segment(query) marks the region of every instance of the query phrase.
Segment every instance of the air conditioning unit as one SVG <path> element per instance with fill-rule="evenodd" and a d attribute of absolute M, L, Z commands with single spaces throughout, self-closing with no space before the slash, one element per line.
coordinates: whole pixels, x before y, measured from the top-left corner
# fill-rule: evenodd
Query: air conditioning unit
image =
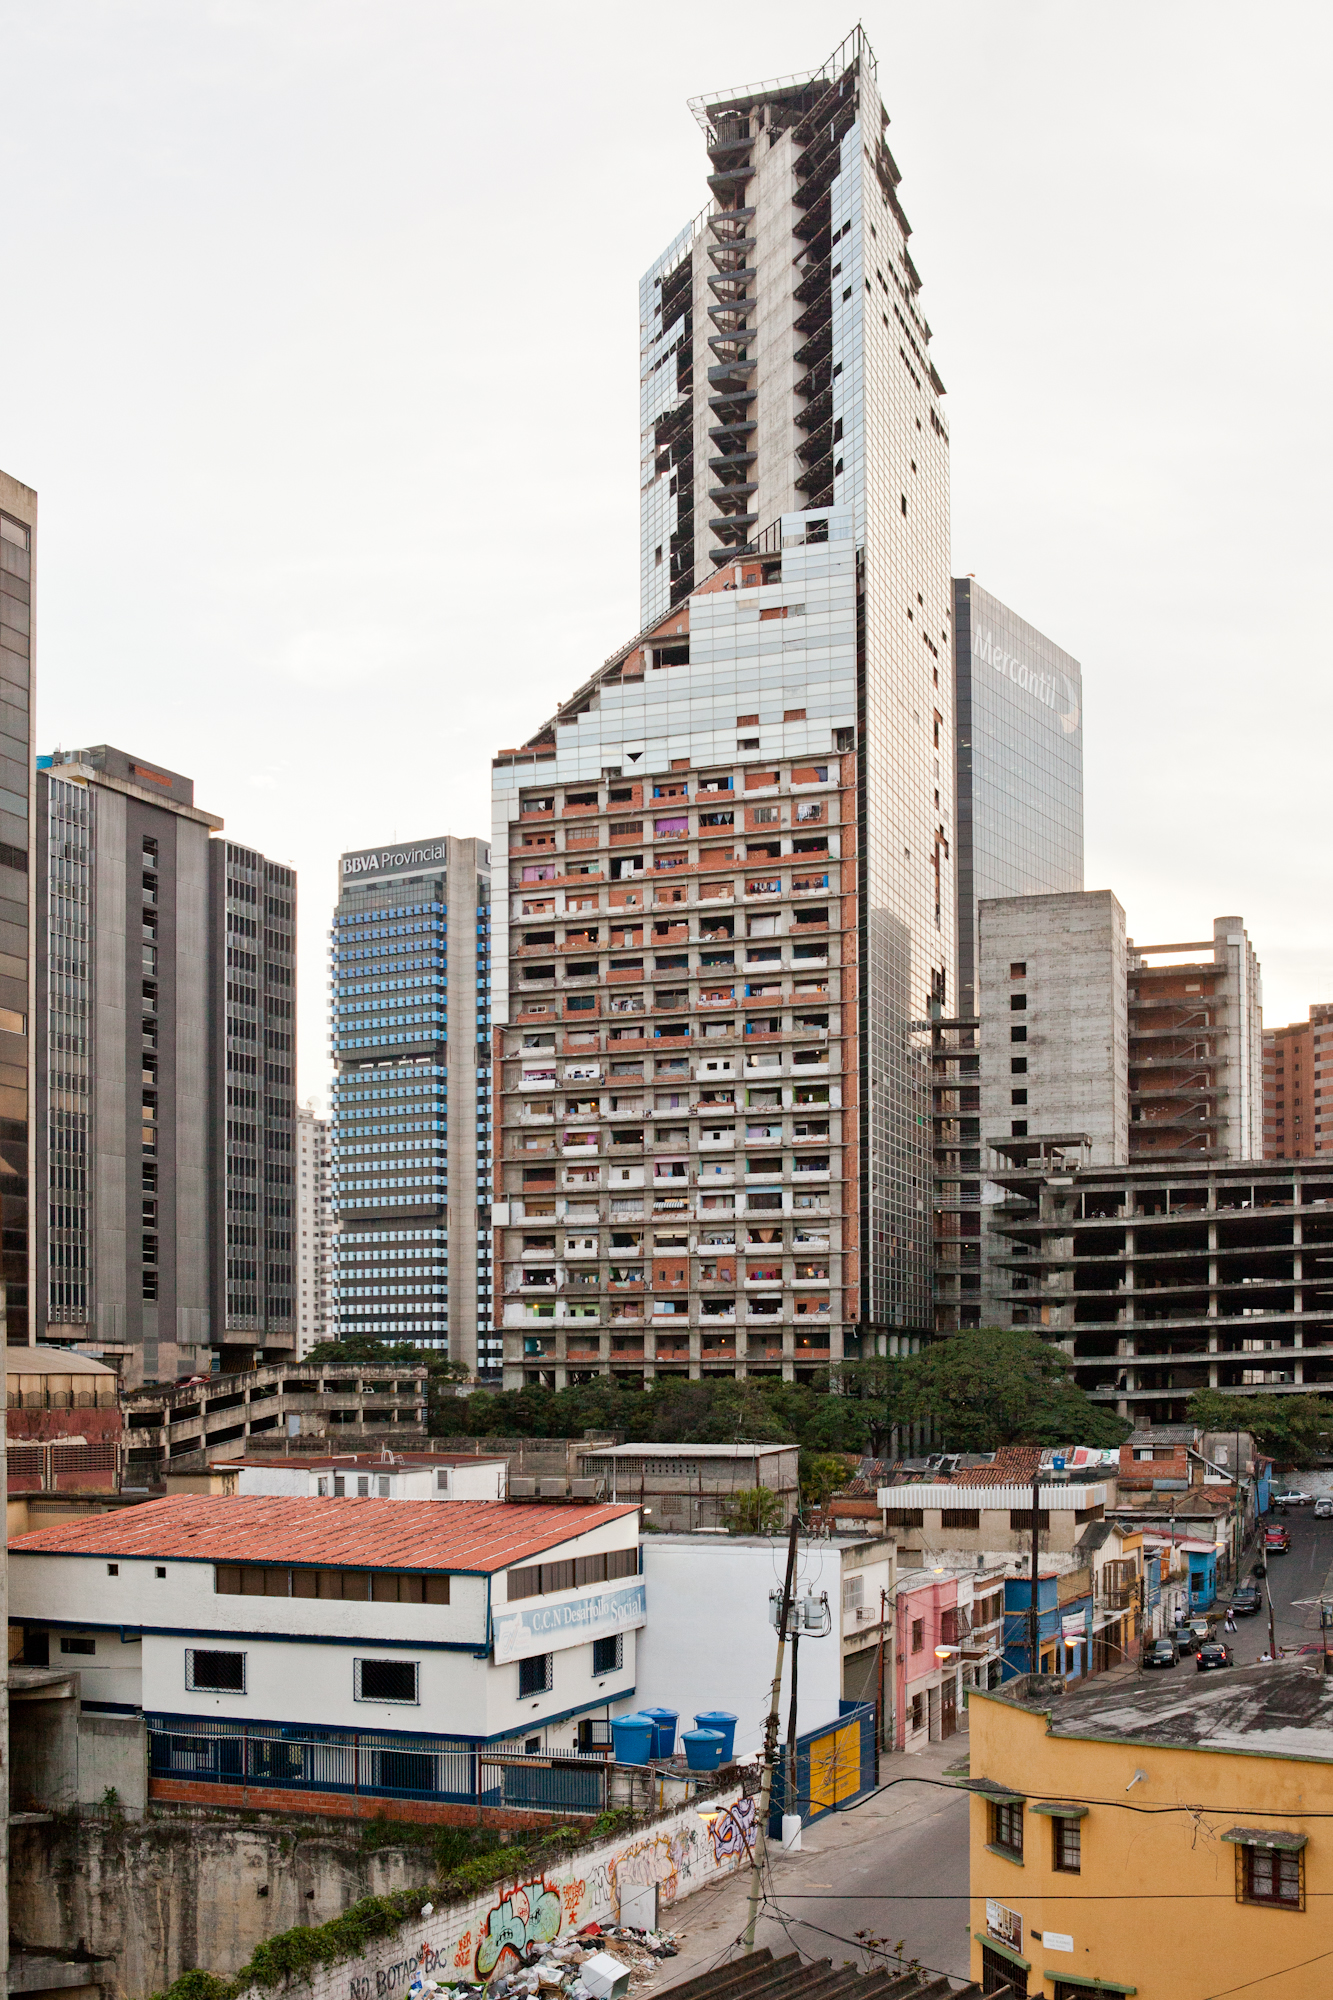
<path fill-rule="evenodd" d="M 600 1497 L 603 1489 L 603 1481 L 598 1478 L 575 1478 L 571 1483 L 571 1495 L 574 1500 L 594 1501 Z"/>
<path fill-rule="evenodd" d="M 568 1482 L 564 1477 L 558 1478 L 542 1478 L 537 1484 L 538 1495 L 543 1499 L 562 1499 L 566 1497 L 568 1492 Z"/>
<path fill-rule="evenodd" d="M 507 1491 L 509 1499 L 525 1499 L 537 1497 L 537 1481 L 530 1477 L 511 1477 L 508 1481 Z"/>
<path fill-rule="evenodd" d="M 862 1605 L 856 1608 L 856 1615 L 858 1623 L 865 1622 L 878 1622 L 879 1616 L 878 1606 Z"/>

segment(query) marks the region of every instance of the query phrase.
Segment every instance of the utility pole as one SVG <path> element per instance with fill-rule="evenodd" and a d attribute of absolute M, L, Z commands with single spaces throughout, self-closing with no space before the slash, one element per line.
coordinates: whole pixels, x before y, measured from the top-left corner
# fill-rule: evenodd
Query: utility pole
<path fill-rule="evenodd" d="M 771 1688 L 769 1713 L 765 1724 L 764 1761 L 756 1835 L 753 1848 L 747 1922 L 742 1941 L 745 1952 L 753 1952 L 762 1881 L 762 1871 L 766 1855 L 767 1826 L 770 1807 L 780 1716 L 780 1698 L 786 1639 L 792 1599 L 799 1517 L 794 1513 L 790 1525 L 786 1570 L 778 1621 L 778 1638 L 775 1673 Z"/>
<path fill-rule="evenodd" d="M 878 1723 L 880 1749 L 890 1748 L 886 1740 L 887 1718 L 885 1706 L 885 1639 L 888 1598 L 888 1591 L 880 1587 L 881 1609 L 877 1670 L 879 1705 Z"/>
<path fill-rule="evenodd" d="M 784 1813 L 799 1812 L 797 1801 L 798 1673 L 800 1629 L 799 1624 L 800 1609 L 798 1601 L 796 1607 L 798 1619 L 797 1627 L 792 1636 L 792 1683 L 790 1696 L 787 1741 L 787 1772 L 784 1793 Z"/>
<path fill-rule="evenodd" d="M 1039 1499 L 1040 1487 L 1039 1474 L 1034 1473 L 1032 1485 L 1032 1531 L 1029 1636 L 1030 1673 L 1040 1673 L 1040 1618 L 1038 1598 L 1039 1586 Z"/>

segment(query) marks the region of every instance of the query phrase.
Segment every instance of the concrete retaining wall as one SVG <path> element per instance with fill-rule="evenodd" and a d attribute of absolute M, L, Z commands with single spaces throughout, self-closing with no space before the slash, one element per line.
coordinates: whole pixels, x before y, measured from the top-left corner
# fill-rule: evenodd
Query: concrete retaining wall
<path fill-rule="evenodd" d="M 357 1827 L 284 1826 L 229 1816 L 157 1816 L 122 1822 L 70 1813 L 43 1824 L 15 1825 L 11 1832 L 11 1921 L 15 1938 L 28 1947 L 67 1950 L 77 1945 L 108 1961 L 98 1972 L 112 2000 L 156 1993 L 189 1969 L 235 1974 L 263 1940 L 292 1927 L 326 1923 L 360 1898 L 427 1885 L 433 1872 L 429 1848 L 387 1847 L 363 1852 Z M 627 1835 L 585 1850 L 539 1875 L 522 1873 L 377 1943 L 362 1962 L 317 1973 L 313 1985 L 294 1985 L 292 2000 L 380 2000 L 409 1986 L 401 1971 L 410 1962 L 471 1972 L 488 1954 L 554 1923 L 552 1937 L 615 1916 L 622 1887 L 657 1881 L 662 1909 L 744 1864 L 754 1825 L 754 1805 L 733 1788 L 707 1803 L 737 1809 L 708 1828 L 692 1803 L 673 1810 Z"/>
<path fill-rule="evenodd" d="M 311 1980 L 291 1982 L 290 2000 L 387 2000 L 406 1993 L 417 1970 L 437 1979 L 485 1977 L 518 1963 L 518 1953 L 531 1941 L 550 1942 L 591 1922 L 616 1922 L 622 1893 L 656 1883 L 660 1922 L 669 1923 L 672 1905 L 746 1864 L 758 1821 L 755 1801 L 732 1789 L 706 1801 L 719 1816 L 708 1826 L 692 1802 L 623 1837 L 579 1853 L 557 1868 L 496 1883 L 469 1902 L 435 1910 L 431 1916 L 405 1925 L 395 1936 L 376 1941 L 362 1958 L 315 1972 Z M 274 2000 L 274 1993 L 251 1989 L 244 2000 Z"/>

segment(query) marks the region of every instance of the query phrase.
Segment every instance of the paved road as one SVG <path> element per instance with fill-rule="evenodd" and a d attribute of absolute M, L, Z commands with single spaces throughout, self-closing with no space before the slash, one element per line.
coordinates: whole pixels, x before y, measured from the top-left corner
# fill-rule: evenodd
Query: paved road
<path fill-rule="evenodd" d="M 1238 1632 L 1229 1638 L 1239 1664 L 1252 1663 L 1269 1646 L 1269 1597 L 1278 1647 L 1286 1651 L 1319 1641 L 1318 1604 L 1302 1600 L 1317 1600 L 1322 1593 L 1333 1598 L 1333 1520 L 1314 1520 L 1312 1506 L 1291 1509 L 1286 1516 L 1270 1515 L 1270 1521 L 1279 1521 L 1289 1529 L 1291 1552 L 1269 1558 L 1267 1578 L 1259 1580 L 1264 1588 L 1264 1607 L 1258 1617 L 1238 1618 Z M 1252 1566 L 1253 1556 L 1244 1565 L 1247 1574 Z"/>
<path fill-rule="evenodd" d="M 805 1830 L 801 1854 L 771 1853 L 767 1901 L 755 1938 L 778 1955 L 798 1949 L 804 1959 L 858 1960 L 857 1930 L 904 1945 L 904 1956 L 958 1977 L 968 1976 L 968 1794 L 921 1781 L 968 1755 L 966 1733 L 914 1755 L 885 1756 L 880 1774 L 887 1788 L 845 1814 L 831 1815 Z M 727 1952 L 745 1924 L 746 1882 L 736 1879 L 689 1899 L 661 1920 L 686 1933 L 679 1959 L 669 1963 L 672 1984 L 690 1977 Z"/>

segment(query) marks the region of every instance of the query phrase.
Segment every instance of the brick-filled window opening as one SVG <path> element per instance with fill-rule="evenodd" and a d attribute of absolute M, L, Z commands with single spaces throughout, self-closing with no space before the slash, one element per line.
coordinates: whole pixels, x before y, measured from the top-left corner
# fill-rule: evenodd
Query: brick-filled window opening
<path fill-rule="evenodd" d="M 187 1691 L 246 1692 L 246 1656 L 244 1652 L 223 1651 L 187 1648 L 185 1655 L 185 1683 Z"/>
<path fill-rule="evenodd" d="M 545 1653 L 519 1661 L 519 1698 L 542 1695 L 553 1689 L 553 1654 Z"/>
<path fill-rule="evenodd" d="M 1246 1842 L 1236 1847 L 1237 1900 L 1299 1910 L 1305 1908 L 1304 1850 L 1272 1847 Z"/>
<path fill-rule="evenodd" d="M 304 1568 L 292 1569 L 275 1565 L 220 1565 L 215 1566 L 215 1594 L 290 1597 L 363 1602 L 447 1605 L 450 1601 L 450 1579 L 448 1575 L 425 1575 L 403 1572 Z"/>
<path fill-rule="evenodd" d="M 358 1701 L 389 1702 L 410 1705 L 419 1704 L 419 1667 L 417 1662 L 394 1659 L 372 1658 L 354 1660 L 354 1698 Z"/>
<path fill-rule="evenodd" d="M 1053 1867 L 1058 1872 L 1081 1873 L 1081 1820 L 1077 1817 L 1055 1817 L 1052 1822 L 1053 1844 Z"/>
<path fill-rule="evenodd" d="M 507 1596 L 509 1603 L 534 1595 L 541 1595 L 637 1575 L 639 1567 L 639 1551 L 633 1547 L 569 1560 L 530 1565 L 507 1571 Z"/>
<path fill-rule="evenodd" d="M 991 1845 L 1016 1858 L 1021 1858 L 1023 1851 L 1023 1808 L 1021 1803 L 1004 1801 L 992 1801 L 990 1806 L 991 1826 Z"/>
<path fill-rule="evenodd" d="M 619 1633 L 593 1641 L 592 1652 L 592 1671 L 594 1678 L 622 1670 L 623 1662 L 623 1634 Z"/>
<path fill-rule="evenodd" d="M 925 1624 L 924 1619 L 913 1619 L 911 1630 L 911 1649 L 914 1654 L 924 1650 L 924 1634 Z"/>

